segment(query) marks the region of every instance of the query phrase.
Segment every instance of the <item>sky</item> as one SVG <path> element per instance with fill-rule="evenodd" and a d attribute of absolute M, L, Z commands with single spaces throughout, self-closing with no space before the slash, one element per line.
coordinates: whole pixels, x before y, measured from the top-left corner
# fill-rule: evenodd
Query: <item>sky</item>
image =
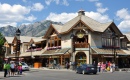
<path fill-rule="evenodd" d="M 129 6 L 130 0 L 92 0 L 0 0 L 0 27 L 7 27 L 5 26 L 10 25 L 16 27 L 17 27 L 24 24 L 30 24 L 36 22 L 47 20 L 52 20 L 52 21 L 65 23 L 72 19 L 78 15 L 77 13 L 79 10 L 83 10 L 85 11 L 85 15 L 101 23 L 105 23 L 108 22 L 113 21 L 120 30 L 122 33 L 130 32 L 130 4 Z"/>

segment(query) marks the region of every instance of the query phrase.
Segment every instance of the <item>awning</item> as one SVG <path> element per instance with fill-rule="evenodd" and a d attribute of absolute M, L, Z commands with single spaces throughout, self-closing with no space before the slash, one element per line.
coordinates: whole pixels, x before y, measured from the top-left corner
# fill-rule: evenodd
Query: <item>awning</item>
<path fill-rule="evenodd" d="M 29 52 L 25 52 L 20 54 L 20 57 L 24 57 L 33 56 L 41 56 L 41 55 L 44 51 L 44 49 L 40 50 L 42 51 L 37 51 Z"/>
<path fill-rule="evenodd" d="M 20 56 L 21 57 L 26 57 L 31 56 L 31 52 L 23 52 L 25 53 L 21 53 Z"/>
<path fill-rule="evenodd" d="M 104 54 L 102 55 L 109 54 L 113 54 L 113 50 L 112 49 L 108 49 L 98 48 L 92 48 L 93 51 L 95 51 L 95 54 Z M 117 49 L 115 50 L 117 54 L 118 55 L 128 55 L 121 49 Z"/>
<path fill-rule="evenodd" d="M 69 48 L 63 48 L 63 49 L 51 50 L 46 50 L 46 51 L 41 54 L 43 55 L 61 55 L 66 53 L 71 49 Z"/>

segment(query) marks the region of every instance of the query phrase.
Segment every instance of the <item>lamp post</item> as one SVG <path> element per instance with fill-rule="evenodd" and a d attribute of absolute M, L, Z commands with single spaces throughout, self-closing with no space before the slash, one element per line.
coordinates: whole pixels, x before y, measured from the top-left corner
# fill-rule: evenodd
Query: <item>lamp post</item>
<path fill-rule="evenodd" d="M 19 62 L 19 58 L 20 48 L 20 42 L 21 44 L 20 37 L 21 32 L 18 28 L 15 33 L 16 33 L 17 42 L 16 40 L 17 44 L 16 42 L 16 50 L 15 57 L 17 57 Z"/>
<path fill-rule="evenodd" d="M 117 56 L 116 49 L 116 38 L 117 36 L 114 32 L 112 35 L 112 50 L 114 58 L 114 62 L 116 65 L 116 54 Z"/>
<path fill-rule="evenodd" d="M 75 46 L 73 42 L 74 34 L 72 33 L 70 37 L 71 39 L 71 52 L 72 50 L 71 55 L 71 61 L 74 62 L 74 60 L 73 57 L 74 59 L 73 52 L 75 52 L 75 47 L 73 46 Z"/>
<path fill-rule="evenodd" d="M 35 46 L 35 44 L 31 43 L 30 48 L 31 46 L 31 66 L 33 66 L 33 59 L 36 58 L 32 55 L 32 51 Z"/>

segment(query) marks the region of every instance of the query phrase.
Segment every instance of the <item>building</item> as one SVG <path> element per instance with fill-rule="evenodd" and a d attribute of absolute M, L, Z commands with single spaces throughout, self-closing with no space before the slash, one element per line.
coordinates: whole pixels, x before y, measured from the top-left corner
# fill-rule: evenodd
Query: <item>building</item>
<path fill-rule="evenodd" d="M 128 49 L 127 46 L 127 45 L 129 41 L 128 37 L 122 34 L 122 33 L 118 28 L 113 21 L 111 22 L 104 23 L 100 23 L 86 16 L 84 10 L 80 10 L 78 13 L 78 16 L 74 18 L 66 23 L 62 25 L 51 24 L 49 28 L 45 34 L 42 38 L 34 38 L 28 39 L 29 41 L 25 41 L 27 40 L 27 38 L 24 39 L 26 39 L 21 45 L 21 54 L 19 54 L 19 57 L 24 58 L 26 61 L 33 62 L 32 64 L 36 63 L 34 62 L 42 63 L 42 66 L 46 66 L 48 63 L 51 67 L 55 60 L 56 64 L 60 63 L 62 66 L 65 66 L 66 62 L 76 62 L 79 64 L 77 65 L 84 63 L 90 64 L 94 62 L 96 62 L 96 63 L 100 61 L 104 62 L 109 61 L 114 62 L 120 67 L 124 67 L 123 65 L 124 63 L 128 64 L 130 60 L 129 57 L 130 54 Z M 14 44 L 15 43 L 15 39 L 12 43 Z M 29 45 L 35 45 L 33 46 L 29 47 L 31 46 Z M 23 44 L 26 42 L 26 45 Z M 127 57 L 127 61 L 126 59 Z"/>

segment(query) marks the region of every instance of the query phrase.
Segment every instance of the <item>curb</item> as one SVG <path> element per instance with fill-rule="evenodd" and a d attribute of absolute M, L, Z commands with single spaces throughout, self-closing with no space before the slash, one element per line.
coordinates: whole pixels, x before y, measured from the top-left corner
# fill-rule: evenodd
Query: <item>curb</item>
<path fill-rule="evenodd" d="M 68 69 L 69 70 L 65 69 L 54 69 L 42 68 L 32 68 L 30 69 L 39 70 L 46 70 L 59 71 L 68 71 L 75 72 L 75 71 Z"/>

